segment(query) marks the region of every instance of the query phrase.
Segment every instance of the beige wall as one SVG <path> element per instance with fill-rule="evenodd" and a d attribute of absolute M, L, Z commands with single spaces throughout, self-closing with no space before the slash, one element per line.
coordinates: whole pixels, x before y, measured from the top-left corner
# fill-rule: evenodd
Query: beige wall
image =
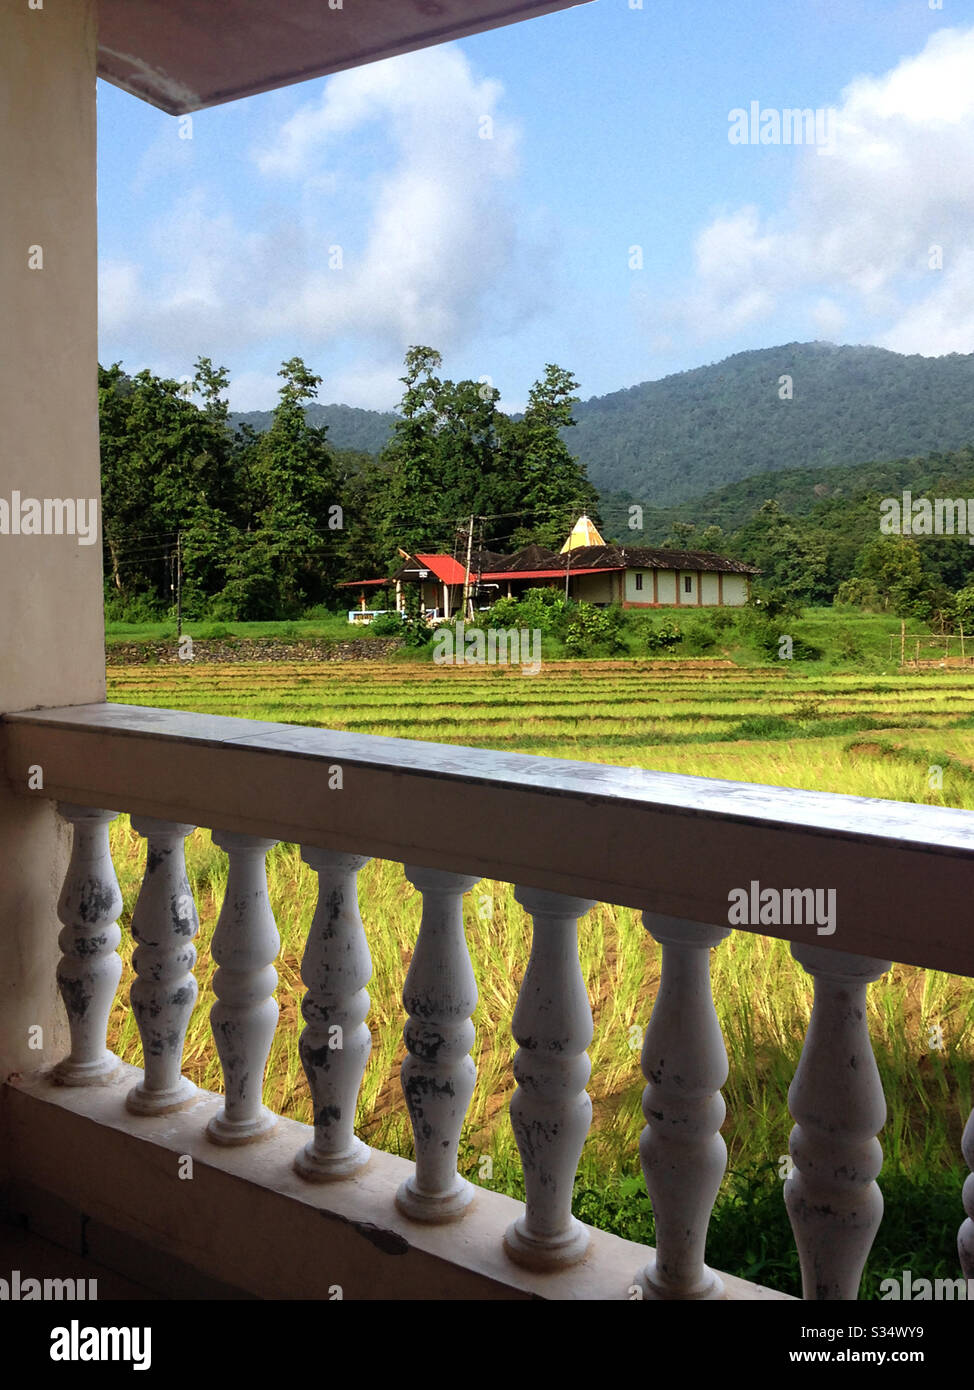
<path fill-rule="evenodd" d="M 724 605 L 737 606 L 743 606 L 747 601 L 747 579 L 745 575 L 729 574 L 725 573 L 723 577 L 723 599 Z"/>
<path fill-rule="evenodd" d="M 583 603 L 613 603 L 617 591 L 613 587 L 616 583 L 616 574 L 606 574 L 581 575 L 570 581 L 572 597 Z"/>
<path fill-rule="evenodd" d="M 670 570 L 657 570 L 658 602 L 662 605 L 673 605 L 676 601 L 676 577 L 674 572 Z"/>
<path fill-rule="evenodd" d="M 632 570 L 626 570 L 624 577 L 625 588 L 624 597 L 626 603 L 643 604 L 653 604 L 653 575 L 651 570 L 636 571 Z M 642 577 L 642 590 L 636 588 L 636 576 L 638 572 Z"/>
<path fill-rule="evenodd" d="M 718 576 L 715 572 L 702 572 L 700 577 L 702 604 L 707 605 L 716 605 L 720 602 Z"/>
<path fill-rule="evenodd" d="M 14 489 L 27 498 L 99 498 L 99 524 L 96 544 L 79 546 L 76 536 L 0 535 L 0 711 L 102 700 L 105 689 L 101 583 L 101 532 L 97 423 L 95 109 L 96 26 L 94 0 L 69 0 L 32 11 L 24 0 L 0 0 L 0 89 L 3 93 L 4 192 L 0 200 L 0 425 L 4 445 L 0 461 L 0 495 L 9 503 Z M 68 838 L 48 801 L 15 797 L 0 778 L 0 1077 L 51 1062 L 67 1050 L 66 1029 L 55 985 L 59 925 L 55 907 L 67 859 Z M 28 1049 L 28 1028 L 41 1024 L 44 1050 Z M 43 247 L 43 270 L 27 268 L 31 246 Z"/>

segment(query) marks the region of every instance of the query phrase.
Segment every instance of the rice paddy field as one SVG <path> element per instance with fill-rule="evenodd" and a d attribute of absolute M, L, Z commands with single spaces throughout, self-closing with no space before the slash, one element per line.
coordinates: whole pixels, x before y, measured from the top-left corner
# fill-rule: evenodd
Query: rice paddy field
<path fill-rule="evenodd" d="M 335 661 L 320 663 L 109 667 L 110 700 L 723 778 L 974 809 L 974 672 L 947 669 L 883 676 L 737 668 L 728 662 L 547 662 L 535 676 L 516 668 Z M 957 1277 L 956 1230 L 963 1217 L 961 1134 L 972 1104 L 974 980 L 896 965 L 869 992 L 869 1024 L 890 1113 L 881 1133 L 886 1217 L 865 1273 L 862 1297 L 876 1297 L 880 1281 L 910 1268 L 915 1278 Z M 731 1065 L 725 1088 L 728 1173 L 711 1225 L 710 1264 L 793 1294 L 800 1293 L 797 1262 L 781 1194 L 790 1127 L 786 1094 L 798 1061 L 811 1004 L 810 982 L 783 943 L 738 930 L 712 953 L 714 995 Z M 591 1049 L 594 1119 L 576 1182 L 575 1214 L 632 1239 L 653 1242 L 652 1215 L 639 1168 L 641 1038 L 659 985 L 659 951 L 634 912 L 601 904 L 580 922 L 580 957 L 596 1026 Z M 484 883 L 464 901 L 467 935 L 480 995 L 475 1015 L 478 1080 L 461 1144 L 460 1169 L 473 1182 L 524 1195 L 506 1108 L 513 1092 L 511 1019 L 530 948 L 530 926 L 507 884 Z M 421 899 L 396 864 L 373 861 L 360 874 L 360 903 L 374 963 L 371 985 L 373 1049 L 360 1098 L 356 1127 L 367 1143 L 410 1156 L 413 1148 L 397 1072 L 404 1057 L 402 989 L 419 926 Z M 312 1106 L 299 1059 L 301 958 L 315 904 L 315 881 L 294 845 L 279 845 L 268 857 L 270 895 L 281 935 L 278 998 L 281 1016 L 266 1074 L 265 1103 L 277 1112 L 310 1123 Z M 187 841 L 187 862 L 201 920 L 198 969 L 200 996 L 189 1030 L 184 1070 L 199 1086 L 222 1089 L 208 1023 L 214 967 L 209 948 L 226 883 L 226 859 L 199 829 Z M 125 902 L 122 924 L 124 971 L 109 1042 L 127 1061 L 142 1065 L 141 1046 L 128 1003 L 132 943 L 128 929 L 145 861 L 145 844 L 121 816 L 113 828 L 113 851 Z"/>

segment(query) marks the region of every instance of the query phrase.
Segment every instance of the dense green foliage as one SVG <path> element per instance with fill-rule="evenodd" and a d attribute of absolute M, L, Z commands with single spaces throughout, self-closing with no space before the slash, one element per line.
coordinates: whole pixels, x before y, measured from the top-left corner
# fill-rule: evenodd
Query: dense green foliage
<path fill-rule="evenodd" d="M 597 515 L 597 495 L 561 439 L 560 431 L 570 424 L 576 381 L 553 363 L 532 390 L 528 412 L 517 422 L 496 411 L 497 390 L 480 383 L 443 381 L 433 374 L 442 360 L 432 348 L 414 347 L 407 352 L 402 413 L 380 457 L 334 449 L 308 406 L 322 381 L 297 357 L 283 364 L 279 403 L 268 428 L 258 433 L 244 423 L 234 430 L 223 397 L 229 374 L 201 357 L 189 388 L 144 371 L 130 378 L 118 364 L 99 370 L 107 617 L 148 622 L 170 610 L 178 590 L 186 616 L 219 620 L 292 618 L 320 605 L 343 606 L 340 581 L 390 574 L 399 566 L 399 548 L 456 551 L 464 545 L 471 514 L 477 518 L 477 545 L 563 538 L 581 510 Z M 424 637 L 412 623 L 410 641 Z"/>
<path fill-rule="evenodd" d="M 326 429 L 333 446 L 339 450 L 377 455 L 388 444 L 398 417 L 395 413 L 371 410 L 336 403 L 324 404 L 314 401 L 305 405 L 305 415 L 309 426 Z M 250 411 L 246 412 L 230 412 L 229 421 L 232 428 L 251 427 L 256 434 L 268 430 L 273 422 L 273 411 Z"/>
<path fill-rule="evenodd" d="M 222 399 L 228 374 L 203 357 L 196 363 L 195 404 L 180 385 L 143 372 L 129 378 L 118 364 L 99 372 L 108 617 L 148 621 L 171 609 L 179 576 L 185 615 L 222 621 L 296 618 L 310 608 L 346 606 L 339 582 L 394 573 L 401 549 L 451 553 L 462 561 L 467 544 L 506 553 L 534 541 L 557 549 L 575 519 L 586 511 L 616 543 L 715 552 L 748 562 L 762 571 L 755 592 L 764 604 L 839 604 L 969 632 L 974 622 L 974 552 L 966 536 L 888 536 L 880 533 L 880 502 L 901 495 L 974 498 L 974 448 L 890 461 L 759 473 L 670 508 L 646 508 L 627 492 L 608 493 L 604 506 L 564 440 L 579 408 L 572 374 L 551 363 L 531 391 L 526 412 L 517 419 L 497 410 L 498 391 L 487 383 L 441 379 L 439 353 L 419 345 L 406 353 L 403 402 L 380 455 L 335 450 L 310 409 L 320 381 L 297 357 L 282 365 L 280 401 L 268 429 L 234 428 Z M 568 651 L 613 653 L 615 638 L 603 619 L 591 617 L 575 633 Z M 851 382 L 866 400 L 871 373 L 896 356 L 879 352 Z M 820 370 L 843 359 L 814 344 Z M 776 402 L 781 410 L 796 408 L 796 399 Z M 412 623 L 410 643 L 423 637 Z"/>
<path fill-rule="evenodd" d="M 591 478 L 600 490 L 626 491 L 645 507 L 674 504 L 751 475 L 798 468 L 817 469 L 962 447 L 974 440 L 974 355 L 953 354 L 935 358 L 905 356 L 874 347 L 796 343 L 740 353 L 723 361 L 589 400 L 580 405 L 570 448 L 585 461 Z M 791 377 L 791 399 L 782 398 L 780 377 Z"/>
<path fill-rule="evenodd" d="M 718 362 L 580 402 L 575 411 L 576 427 L 563 435 L 572 454 L 582 460 L 607 505 L 614 494 L 626 494 L 646 508 L 676 505 L 706 492 L 767 473 L 789 472 L 786 496 L 765 488 L 755 505 L 774 495 L 788 511 L 821 480 L 834 488 L 828 477 L 871 460 L 906 462 L 901 456 L 960 448 L 974 440 L 974 355 L 906 356 L 878 348 L 811 342 L 743 352 Z M 394 413 L 312 403 L 305 407 L 309 425 L 327 428 L 334 446 L 377 455 L 387 447 L 399 417 Z M 250 425 L 257 433 L 271 426 L 271 411 L 231 414 L 231 426 Z M 792 399 L 781 399 L 780 376 L 792 377 Z M 743 516 L 716 516 L 723 529 L 742 523 Z M 747 486 L 732 496 L 742 504 Z"/>
<path fill-rule="evenodd" d="M 470 514 L 480 523 L 473 543 L 502 553 L 532 542 L 560 545 L 577 516 L 584 512 L 596 517 L 599 497 L 561 438 L 561 431 L 571 426 L 577 383 L 567 371 L 548 363 L 543 379 L 532 387 L 527 412 L 517 421 L 497 410 L 498 390 L 485 382 L 441 380 L 435 373 L 443 359 L 429 347 L 414 347 L 406 354 L 405 392 L 391 440 L 375 466 L 385 480 L 378 533 L 388 557 L 401 547 L 412 552 L 422 547 L 450 552 L 458 548 L 458 519 Z"/>
<path fill-rule="evenodd" d="M 881 502 L 909 491 L 913 498 L 974 498 L 974 449 L 968 447 L 954 452 L 815 472 L 808 469 L 752 477 L 671 509 L 645 509 L 632 516 L 642 528 L 630 527 L 631 497 L 615 493 L 603 503 L 607 537 L 624 544 L 663 545 L 715 552 L 751 562 L 763 571 L 756 592 L 772 592 L 801 604 L 835 602 L 946 625 L 952 631 L 963 621 L 967 632 L 974 626 L 974 551 L 966 534 L 934 536 L 883 535 L 880 530 Z"/>

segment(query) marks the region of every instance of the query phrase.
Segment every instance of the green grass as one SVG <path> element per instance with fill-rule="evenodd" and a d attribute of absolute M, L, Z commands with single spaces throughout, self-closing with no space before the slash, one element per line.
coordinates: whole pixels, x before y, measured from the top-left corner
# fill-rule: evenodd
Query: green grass
<path fill-rule="evenodd" d="M 797 673 L 821 673 L 844 670 L 892 673 L 899 666 L 899 618 L 851 609 L 807 608 L 799 619 L 775 619 L 775 631 L 822 650 L 821 658 L 780 662 L 760 647 L 752 611 L 744 609 L 710 609 L 685 606 L 652 610 L 626 610 L 622 615 L 623 654 L 634 660 L 666 655 L 649 653 L 646 636 L 665 622 L 677 622 L 685 638 L 672 654 L 675 658 L 696 657 L 731 660 L 743 669 L 767 666 L 770 660 Z M 316 611 L 312 617 L 287 621 L 239 622 L 183 621 L 183 633 L 198 639 L 357 640 L 367 639 L 369 628 L 348 624 L 346 611 L 331 613 Z M 124 643 L 176 642 L 177 630 L 174 618 L 152 622 L 106 622 L 106 643 L 109 649 Z M 923 633 L 922 660 L 943 656 L 945 639 L 932 636 L 925 624 L 910 620 L 906 654 L 912 662 L 916 646 L 914 633 Z M 423 665 L 432 662 L 431 646 L 401 649 L 393 658 L 398 665 Z M 541 642 L 545 662 L 566 659 L 564 643 L 546 633 Z M 960 651 L 955 637 L 950 648 L 955 655 Z"/>
<path fill-rule="evenodd" d="M 961 671 L 879 676 L 725 667 L 660 671 L 646 662 L 547 663 L 536 677 L 499 670 L 369 663 L 113 668 L 109 674 L 113 700 L 751 781 L 974 809 L 974 677 Z M 974 1053 L 974 981 L 897 964 L 868 994 L 868 1021 L 890 1113 L 881 1135 L 887 1213 L 867 1269 L 863 1292 L 874 1297 L 880 1280 L 908 1268 L 929 1279 L 956 1275 L 956 1229 L 962 1218 L 960 1136 L 972 1103 L 971 1060 Z M 788 1147 L 787 1091 L 798 1061 L 811 1003 L 810 982 L 783 942 L 737 931 L 712 953 L 714 995 L 729 1057 L 724 1133 L 730 1164 L 713 1219 L 707 1259 L 712 1265 L 797 1295 L 797 1263 L 781 1196 L 780 1162 Z M 576 1181 L 575 1210 L 581 1218 L 635 1240 L 652 1241 L 652 1216 L 639 1172 L 638 1141 L 642 1127 L 639 1046 L 659 983 L 659 950 L 633 911 L 600 904 L 580 924 L 580 960 L 596 1027 L 591 1048 L 594 1119 Z M 484 884 L 464 902 L 467 935 L 479 990 L 474 1051 L 479 1076 L 462 1138 L 460 1171 L 483 1185 L 522 1196 L 520 1168 L 506 1112 L 513 1089 L 511 1019 L 530 946 L 530 926 L 507 884 Z M 397 1076 L 403 1056 L 401 990 L 419 926 L 420 899 L 397 864 L 371 862 L 360 875 L 360 900 L 373 960 L 371 1027 L 375 1042 L 359 1101 L 357 1131 L 373 1145 L 412 1157 L 412 1141 Z M 298 1057 L 300 962 L 315 902 L 315 881 L 294 846 L 278 846 L 268 858 L 270 896 L 281 935 L 279 1001 L 282 1013 L 266 1074 L 265 1101 L 274 1111 L 310 1122 L 310 1100 Z M 226 860 L 201 829 L 188 840 L 188 866 L 201 918 L 198 1003 L 189 1031 L 185 1071 L 197 1084 L 220 1091 L 221 1077 L 208 1026 L 214 968 L 209 946 L 226 883 Z M 139 1038 L 125 1001 L 131 979 L 129 926 L 146 850 L 122 817 L 111 834 L 123 896 L 123 985 L 112 1019 L 112 1045 L 126 1060 L 142 1065 Z M 477 913 L 481 894 L 492 899 L 489 925 Z M 940 1027 L 944 1047 L 931 1050 L 931 1030 Z M 930 765 L 942 767 L 942 785 L 931 785 Z"/>
<path fill-rule="evenodd" d="M 368 630 L 349 623 L 345 614 L 329 614 L 319 618 L 288 621 L 244 622 L 186 621 L 182 622 L 182 632 L 199 640 L 272 638 L 280 640 L 318 638 L 344 641 L 362 637 Z M 109 648 L 123 643 L 177 641 L 177 624 L 173 618 L 149 623 L 106 622 L 106 644 Z"/>

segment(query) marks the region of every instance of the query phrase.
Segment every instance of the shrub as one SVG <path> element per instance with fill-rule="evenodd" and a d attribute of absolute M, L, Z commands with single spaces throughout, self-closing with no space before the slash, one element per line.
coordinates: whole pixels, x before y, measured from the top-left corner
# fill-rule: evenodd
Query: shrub
<path fill-rule="evenodd" d="M 399 613 L 387 612 L 375 618 L 368 626 L 369 634 L 379 637 L 405 636 L 406 625 Z"/>
<path fill-rule="evenodd" d="M 548 587 L 528 589 L 519 599 L 499 598 L 485 614 L 477 614 L 478 621 L 485 628 L 502 629 L 521 628 L 532 631 L 539 630 L 544 635 L 560 634 L 566 632 L 573 605 L 565 600 L 558 590 Z"/>
<path fill-rule="evenodd" d="M 704 622 L 688 626 L 683 636 L 683 650 L 688 656 L 700 655 L 713 650 L 717 643 L 717 634 L 708 623 Z"/>
<path fill-rule="evenodd" d="M 622 611 L 617 608 L 600 609 L 585 603 L 579 603 L 569 620 L 564 638 L 567 653 L 573 657 L 610 656 L 627 649 L 622 633 Z"/>
<path fill-rule="evenodd" d="M 735 625 L 736 615 L 733 609 L 717 607 L 708 616 L 708 620 L 716 632 L 723 632 Z"/>
<path fill-rule="evenodd" d="M 115 591 L 106 595 L 105 604 L 105 620 L 111 622 L 118 622 L 139 625 L 158 622 L 166 617 L 165 607 L 146 595 L 136 595 L 124 597 Z"/>
<path fill-rule="evenodd" d="M 854 660 L 861 659 L 864 653 L 863 644 L 858 635 L 848 628 L 841 628 L 834 635 L 835 650 L 840 657 L 847 660 Z"/>
<path fill-rule="evenodd" d="M 670 653 L 678 646 L 682 639 L 682 630 L 672 618 L 666 618 L 659 627 L 655 627 L 647 634 L 646 641 L 647 650 L 651 653 L 663 652 Z"/>

